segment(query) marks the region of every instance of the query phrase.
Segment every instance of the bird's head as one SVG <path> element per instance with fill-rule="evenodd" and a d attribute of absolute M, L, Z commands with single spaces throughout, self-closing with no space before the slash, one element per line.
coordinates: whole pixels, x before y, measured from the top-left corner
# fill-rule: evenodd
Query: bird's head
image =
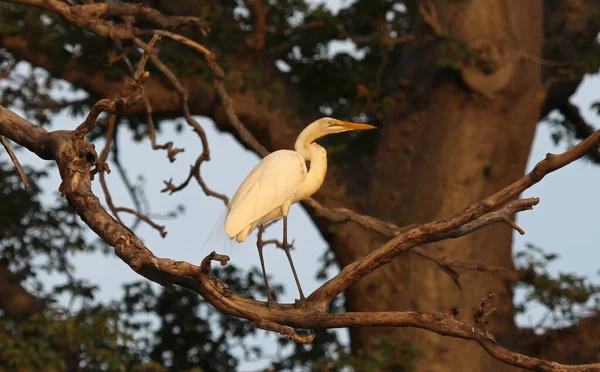
<path fill-rule="evenodd" d="M 305 148 L 316 140 L 329 134 L 340 133 L 348 131 L 376 129 L 376 127 L 368 124 L 355 123 L 351 122 L 347 122 L 327 117 L 319 119 L 312 123 L 301 132 L 296 141 L 295 148 L 300 153 L 304 154 Z"/>
<path fill-rule="evenodd" d="M 326 134 L 340 133 L 342 132 L 358 130 L 364 130 L 377 129 L 373 125 L 349 122 L 342 121 L 334 118 L 325 117 L 316 121 L 317 124 L 322 132 Z"/>

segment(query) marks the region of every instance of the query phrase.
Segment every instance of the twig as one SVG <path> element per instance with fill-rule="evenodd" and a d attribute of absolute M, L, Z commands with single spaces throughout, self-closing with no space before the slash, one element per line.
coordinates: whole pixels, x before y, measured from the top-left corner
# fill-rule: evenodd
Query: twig
<path fill-rule="evenodd" d="M 137 192 L 140 192 L 137 187 L 132 184 L 127 173 L 124 169 L 123 165 L 120 160 L 120 157 L 118 141 L 116 141 L 117 135 L 118 125 L 115 128 L 115 133 L 113 137 L 115 138 L 114 144 L 111 146 L 112 150 L 112 161 L 116 169 L 120 176 L 122 181 L 126 188 L 134 205 L 134 208 L 139 211 L 143 211 L 143 206 L 139 196 Z M 141 221 L 138 217 L 134 222 L 131 227 L 132 230 L 136 230 L 137 227 Z"/>
<path fill-rule="evenodd" d="M 75 139 L 81 139 L 95 127 L 98 116 L 103 112 L 116 113 L 134 105 L 142 98 L 143 88 L 143 84 L 149 76 L 149 72 L 144 71 L 146 61 L 153 45 L 161 37 L 154 35 L 147 48 L 144 48 L 144 53 L 136 71 L 133 77 L 133 81 L 129 85 L 131 92 L 128 96 L 119 98 L 115 100 L 105 99 L 99 100 L 93 107 L 83 123 L 76 128 L 73 134 Z"/>
<path fill-rule="evenodd" d="M 28 189 L 29 187 L 29 182 L 24 170 L 21 165 L 16 155 L 12 149 L 9 145 L 5 137 L 1 136 L 0 137 L 0 142 L 9 155 L 9 156 L 11 160 L 15 166 L 21 178 L 25 188 Z"/>
<path fill-rule="evenodd" d="M 244 143 L 245 143 L 262 157 L 268 155 L 269 151 L 257 141 L 242 123 L 235 112 L 232 99 L 229 96 L 222 83 L 225 76 L 223 71 L 216 61 L 215 55 L 205 47 L 185 37 L 163 30 L 147 30 L 146 32 L 158 34 L 172 39 L 199 52 L 203 57 L 211 73 L 213 80 L 213 84 L 230 122 Z"/>
<path fill-rule="evenodd" d="M 141 220 L 145 222 L 153 228 L 156 229 L 163 238 L 168 234 L 165 230 L 165 226 L 156 224 L 150 217 L 140 212 L 130 208 L 122 207 L 118 207 L 114 209 L 115 213 L 122 212 L 128 213 L 133 215 L 137 217 Z"/>
<path fill-rule="evenodd" d="M 99 156 L 99 162 L 102 164 L 106 164 L 106 160 L 108 156 L 113 138 L 116 125 L 116 115 L 114 114 L 109 115 L 108 128 L 105 137 L 105 143 L 104 147 Z M 123 223 L 119 216 L 113 203 L 111 194 L 106 183 L 105 177 L 105 173 L 102 168 L 99 172 L 99 180 L 104 193 L 106 202 L 114 217 L 122 224 Z M 106 173 L 110 174 L 110 169 L 106 168 Z"/>
<path fill-rule="evenodd" d="M 135 216 L 140 220 L 144 221 L 153 228 L 156 229 L 163 238 L 166 236 L 165 226 L 159 225 L 154 222 L 147 216 L 140 211 L 124 207 L 116 207 L 113 202 L 112 198 L 105 179 L 105 171 L 110 174 L 110 169 L 106 162 L 112 143 L 116 127 L 116 115 L 112 112 L 108 121 L 108 128 L 105 137 L 105 145 L 98 158 L 98 164 L 101 164 L 99 177 L 101 186 L 105 195 L 107 205 L 119 223 L 124 224 L 119 216 L 119 212 L 123 212 L 131 214 Z M 142 77 L 147 75 L 144 69 L 147 59 L 151 52 L 150 46 L 160 38 L 156 35 L 144 51 L 137 69 L 133 73 L 134 81 L 140 81 Z M 74 132 L 76 134 L 77 128 Z M 139 88 L 142 88 L 140 84 Z"/>
<path fill-rule="evenodd" d="M 157 55 L 153 54 L 151 56 L 152 62 L 171 82 L 180 95 L 184 117 L 187 123 L 198 135 L 202 144 L 202 151 L 195 161 L 194 165 L 190 168 L 190 172 L 186 180 L 178 186 L 173 185 L 171 180 L 165 182 L 165 188 L 161 191 L 173 193 L 181 190 L 188 185 L 193 176 L 203 191 L 208 196 L 213 196 L 223 201 L 225 205 L 228 203 L 228 196 L 211 190 L 206 184 L 200 173 L 200 168 L 203 162 L 210 160 L 210 150 L 206 134 L 203 129 L 195 119 L 191 115 L 188 104 L 188 93 L 182 85 L 177 77 L 172 73 L 168 67 L 161 62 Z M 134 42 L 139 46 L 145 48 L 147 44 L 135 37 Z M 163 31 L 156 34 L 162 35 L 165 31 Z"/>
<path fill-rule="evenodd" d="M 495 341 L 493 336 L 489 332 L 489 323 L 488 316 L 492 314 L 497 308 L 489 308 L 489 304 L 496 294 L 492 293 L 482 299 L 479 307 L 476 311 L 473 316 L 475 322 L 488 338 Z"/>
<path fill-rule="evenodd" d="M 276 239 L 263 240 L 263 235 L 267 228 L 280 221 L 278 220 L 272 220 L 258 227 L 257 245 L 260 245 L 259 249 L 265 246 L 270 245 L 274 245 L 278 248 L 283 249 L 284 247 L 282 242 Z M 294 247 L 295 240 L 293 240 L 287 244 L 289 248 L 293 249 Z"/>
<path fill-rule="evenodd" d="M 183 148 L 175 148 L 173 142 L 169 141 L 162 145 L 159 145 L 156 140 L 156 132 L 155 125 L 153 117 L 152 108 L 149 100 L 145 94 L 142 94 L 142 101 L 145 107 L 149 130 L 149 134 L 151 145 L 154 150 L 159 150 L 159 149 L 167 151 L 167 157 L 169 158 L 170 162 L 174 162 L 176 159 L 176 155 L 181 152 L 185 152 Z M 135 70 L 128 57 L 124 54 L 123 59 L 129 70 L 133 74 Z M 120 42 L 118 42 L 119 47 L 121 47 Z"/>

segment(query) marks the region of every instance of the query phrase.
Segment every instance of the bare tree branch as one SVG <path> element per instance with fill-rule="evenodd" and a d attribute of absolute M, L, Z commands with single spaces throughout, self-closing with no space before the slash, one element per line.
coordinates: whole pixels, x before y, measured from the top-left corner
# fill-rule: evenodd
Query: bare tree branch
<path fill-rule="evenodd" d="M 0 142 L 9 155 L 9 156 L 11 160 L 15 166 L 23 182 L 25 189 L 29 188 L 29 182 L 27 177 L 16 155 L 8 143 L 5 137 L 1 136 L 0 137 Z"/>
<path fill-rule="evenodd" d="M 182 107 L 183 115 L 187 123 L 198 135 L 202 144 L 202 151 L 191 168 L 187 179 L 181 184 L 177 186 L 173 185 L 171 180 L 165 183 L 166 187 L 161 191 L 173 193 L 181 190 L 188 185 L 193 176 L 206 195 L 215 197 L 222 200 L 227 205 L 228 199 L 226 195 L 211 190 L 206 184 L 200 173 L 200 168 L 203 162 L 210 160 L 210 153 L 208 141 L 205 133 L 203 129 L 195 119 L 191 115 L 188 104 L 188 93 L 175 75 L 166 65 L 161 62 L 157 55 L 152 54 L 151 59 L 153 64 L 169 79 L 180 95 Z M 134 38 L 134 42 L 139 46 L 145 48 L 147 44 L 138 38 Z"/>
<path fill-rule="evenodd" d="M 587 371 L 600 370 L 600 364 L 568 366 L 529 357 L 510 351 L 495 343 L 481 326 L 481 314 L 478 325 L 469 325 L 455 320 L 455 311 L 426 314 L 411 312 L 355 313 L 331 314 L 326 312 L 327 303 L 349 284 L 373 271 L 368 265 L 379 267 L 410 247 L 437 240 L 441 237 L 454 237 L 474 231 L 479 226 L 468 223 L 476 222 L 480 226 L 490 223 L 489 211 L 540 180 L 547 174 L 566 165 L 582 156 L 600 141 L 600 131 L 566 152 L 558 155 L 549 155 L 537 165 L 533 171 L 518 181 L 481 202 L 476 203 L 454 217 L 418 226 L 399 235 L 364 258 L 348 266 L 338 275 L 311 294 L 303 304 L 271 304 L 268 308 L 265 303 L 242 297 L 229 290 L 227 286 L 210 275 L 210 261 L 215 259 L 225 264 L 229 258 L 213 254 L 206 258 L 201 266 L 154 256 L 132 232 L 109 215 L 101 206 L 98 199 L 91 191 L 91 168 L 99 163 L 93 145 L 74 137 L 71 131 L 60 131 L 48 132 L 0 106 L 0 135 L 13 139 L 33 152 L 57 162 L 62 180 L 60 189 L 70 204 L 92 230 L 115 249 L 115 253 L 137 272 L 149 279 L 164 285 L 176 284 L 197 292 L 218 309 L 232 315 L 250 320 L 256 326 L 290 335 L 296 342 L 310 342 L 311 340 L 292 332 L 288 327 L 307 328 L 327 328 L 365 326 L 390 326 L 423 328 L 443 335 L 473 340 L 477 342 L 494 357 L 506 363 L 525 368 L 544 371 Z M 526 199 L 506 205 L 507 210 L 516 213 L 537 204 L 537 199 Z"/>
<path fill-rule="evenodd" d="M 146 79 L 149 77 L 149 73 L 144 70 L 147 59 L 155 42 L 160 38 L 155 34 L 145 49 L 137 69 L 133 75 L 133 81 L 128 85 L 131 90 L 131 95 L 114 100 L 106 99 L 100 100 L 93 106 L 85 120 L 74 132 L 74 136 L 81 140 L 86 134 L 90 132 L 96 124 L 97 119 L 100 114 L 105 111 L 113 114 L 126 109 L 135 104 L 142 98 L 143 92 L 143 85 Z"/>
<path fill-rule="evenodd" d="M 517 181 L 493 195 L 468 207 L 462 212 L 450 218 L 440 220 L 415 227 L 391 240 L 383 246 L 372 252 L 365 258 L 347 266 L 335 277 L 321 287 L 310 296 L 316 299 L 332 299 L 356 281 L 390 261 L 395 256 L 416 246 L 443 239 L 459 237 L 472 231 L 477 225 L 467 225 L 493 211 L 541 180 L 548 174 L 569 164 L 585 155 L 593 149 L 597 148 L 600 141 L 600 130 L 593 134 L 569 150 L 559 155 L 548 153 L 545 159 L 539 162 L 532 171 Z M 537 198 L 526 200 L 515 209 L 522 210 L 530 209 L 540 201 Z M 487 223 L 483 219 L 480 223 Z"/>
<path fill-rule="evenodd" d="M 209 24 L 196 17 L 180 16 L 171 16 L 165 15 L 154 9 L 144 4 L 120 3 L 111 3 L 76 5 L 72 5 L 67 2 L 56 0 L 5 0 L 6 2 L 24 4 L 42 8 L 54 12 L 73 23 L 79 27 L 88 29 L 93 32 L 103 34 L 110 32 L 112 37 L 118 39 L 126 39 L 131 38 L 131 30 L 120 29 L 116 27 L 111 26 L 106 18 L 109 16 L 132 16 L 136 20 L 142 20 L 156 25 L 162 28 L 176 28 L 182 26 L 189 26 L 197 28 L 205 35 L 210 31 Z M 135 33 L 139 32 L 134 30 Z"/>

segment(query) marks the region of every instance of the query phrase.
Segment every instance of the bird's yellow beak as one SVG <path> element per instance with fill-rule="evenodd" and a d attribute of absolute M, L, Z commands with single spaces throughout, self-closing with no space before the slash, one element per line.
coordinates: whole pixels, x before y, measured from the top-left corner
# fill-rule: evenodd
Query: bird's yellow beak
<path fill-rule="evenodd" d="M 357 123 L 350 122 L 338 121 L 337 123 L 338 125 L 343 127 L 348 130 L 366 130 L 375 129 L 378 128 L 372 125 Z"/>

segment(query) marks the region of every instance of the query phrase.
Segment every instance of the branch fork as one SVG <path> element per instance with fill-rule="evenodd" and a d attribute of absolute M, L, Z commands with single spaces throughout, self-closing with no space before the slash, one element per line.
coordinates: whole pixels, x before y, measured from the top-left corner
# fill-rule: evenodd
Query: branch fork
<path fill-rule="evenodd" d="M 439 334 L 478 342 L 490 355 L 505 363 L 532 370 L 549 371 L 583 371 L 600 370 L 600 364 L 569 366 L 525 356 L 506 349 L 496 343 L 488 330 L 489 302 L 493 296 L 485 297 L 474 315 L 475 325 L 464 324 L 456 319 L 456 309 L 432 313 L 404 312 L 330 313 L 325 310 L 329 302 L 354 283 L 401 254 L 440 240 L 459 237 L 496 222 L 503 222 L 522 233 L 521 229 L 512 221 L 515 213 L 531 209 L 540 201 L 536 198 L 513 200 L 549 173 L 565 166 L 596 148 L 600 140 L 600 131 L 595 132 L 577 145 L 562 154 L 548 156 L 537 164 L 533 171 L 495 194 L 448 218 L 402 229 L 369 216 L 360 215 L 348 210 L 329 210 L 312 200 L 306 203 L 343 221 L 347 219 L 390 237 L 389 241 L 366 256 L 345 267 L 341 272 L 308 296 L 302 307 L 292 304 L 270 304 L 243 297 L 231 291 L 226 285 L 210 275 L 210 263 L 215 260 L 225 265 L 230 258 L 213 252 L 197 266 L 186 262 L 157 257 L 124 225 L 107 213 L 91 190 L 91 170 L 99 157 L 82 138 L 94 127 L 101 111 L 112 113 L 143 98 L 141 83 L 148 75 L 142 74 L 135 82 L 131 94 L 123 100 L 100 100 L 92 109 L 85 122 L 73 131 L 60 131 L 48 132 L 0 106 L 0 135 L 9 138 L 45 159 L 56 160 L 62 180 L 61 191 L 70 205 L 93 231 L 115 249 L 115 253 L 136 272 L 152 281 L 169 286 L 175 284 L 197 292 L 218 309 L 230 315 L 246 319 L 256 326 L 287 335 L 297 342 L 310 343 L 315 335 L 301 336 L 292 331 L 292 327 L 305 329 L 368 326 L 420 327 Z M 192 118 L 187 105 L 187 93 L 173 73 L 167 69 L 149 47 L 139 39 L 135 28 L 117 30 L 97 20 L 82 23 L 70 10 L 73 6 L 57 0 L 12 0 L 53 11 L 78 26 L 112 39 L 132 39 L 149 54 L 154 65 L 169 78 L 181 95 L 183 112 L 187 121 L 199 134 L 204 146 L 206 139 L 201 128 Z M 152 31 L 198 51 L 203 56 L 213 76 L 213 83 L 230 121 L 243 141 L 264 157 L 268 152 L 245 128 L 235 113 L 232 102 L 222 84 L 223 72 L 216 62 L 214 54 L 203 46 L 182 36 L 163 30 Z M 200 178 L 199 165 L 210 157 L 206 145 L 183 185 L 174 189 L 183 188 L 193 176 L 208 195 L 207 189 Z M 430 26 L 435 30 L 436 9 L 429 7 L 422 10 L 431 19 Z"/>

